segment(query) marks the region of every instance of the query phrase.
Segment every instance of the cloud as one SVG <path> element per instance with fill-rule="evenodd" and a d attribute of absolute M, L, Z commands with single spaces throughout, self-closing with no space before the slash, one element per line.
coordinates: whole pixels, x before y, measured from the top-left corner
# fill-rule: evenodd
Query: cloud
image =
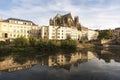
<path fill-rule="evenodd" d="M 36 23 L 40 25 L 48 25 L 49 21 L 49 20 L 52 16 L 52 19 L 57 13 L 64 14 L 71 12 L 73 16 L 79 16 L 81 24 L 86 26 L 87 27 L 94 29 L 101 29 L 112 28 L 119 27 L 120 25 L 120 11 L 119 0 L 110 0 L 112 1 L 106 0 L 75 0 L 77 1 L 69 0 L 65 0 L 61 1 L 55 0 L 48 1 L 50 0 L 35 0 L 37 1 L 31 0 L 12 0 L 11 4 L 14 5 L 11 8 L 4 10 L 0 8 L 0 16 L 4 17 L 5 18 L 13 17 L 18 18 L 31 20 Z"/>

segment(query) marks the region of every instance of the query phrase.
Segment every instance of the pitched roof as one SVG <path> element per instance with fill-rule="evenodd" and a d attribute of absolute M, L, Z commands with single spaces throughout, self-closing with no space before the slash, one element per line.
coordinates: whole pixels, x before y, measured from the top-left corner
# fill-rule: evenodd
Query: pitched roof
<path fill-rule="evenodd" d="M 63 17 L 68 17 L 70 15 L 71 17 L 71 13 L 69 13 L 62 16 Z"/>
<path fill-rule="evenodd" d="M 9 20 L 15 20 L 19 21 L 28 22 L 32 23 L 33 25 L 37 25 L 36 24 L 29 20 L 26 20 L 14 18 L 9 18 L 5 20 L 2 21 L 5 22 L 9 22 Z"/>
<path fill-rule="evenodd" d="M 54 17 L 57 18 L 61 18 L 61 14 L 58 14 Z"/>

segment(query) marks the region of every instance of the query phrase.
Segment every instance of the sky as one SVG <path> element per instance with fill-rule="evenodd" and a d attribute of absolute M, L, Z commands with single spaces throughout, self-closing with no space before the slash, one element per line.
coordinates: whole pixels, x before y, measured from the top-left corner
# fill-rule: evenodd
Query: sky
<path fill-rule="evenodd" d="M 62 15 L 69 13 L 71 13 L 74 19 L 74 16 L 79 16 L 79 20 L 82 25 L 89 28 L 90 29 L 110 29 L 119 28 L 120 26 L 120 0 L 0 0 L 0 16 L 2 19 L 6 19 L 11 17 L 13 18 L 17 18 L 21 19 L 30 20 L 39 25 L 39 26 L 48 25 L 49 25 L 49 19 L 52 18 L 58 13 Z"/>

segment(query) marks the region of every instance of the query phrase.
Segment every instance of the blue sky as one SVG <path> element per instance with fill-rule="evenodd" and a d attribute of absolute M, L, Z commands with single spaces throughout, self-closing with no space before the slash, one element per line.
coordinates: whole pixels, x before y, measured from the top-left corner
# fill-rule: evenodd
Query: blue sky
<path fill-rule="evenodd" d="M 57 13 L 59 13 L 63 15 L 71 12 L 74 18 L 74 16 L 79 16 L 80 22 L 83 25 L 91 29 L 107 29 L 111 28 L 113 29 L 117 27 L 120 27 L 120 0 L 0 0 L 0 17 L 2 17 L 4 19 L 11 17 L 16 18 L 32 20 L 32 21 L 41 26 L 44 25 L 48 25 L 49 23 L 49 19 L 54 17 Z"/>

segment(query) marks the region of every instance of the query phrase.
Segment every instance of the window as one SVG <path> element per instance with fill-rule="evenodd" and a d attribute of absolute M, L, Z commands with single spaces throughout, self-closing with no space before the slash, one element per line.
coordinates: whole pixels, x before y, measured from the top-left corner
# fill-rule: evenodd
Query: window
<path fill-rule="evenodd" d="M 26 30 L 24 30 L 24 33 L 26 33 Z"/>
<path fill-rule="evenodd" d="M 14 36 L 15 37 L 16 37 L 15 33 Z"/>
<path fill-rule="evenodd" d="M 60 33 L 57 33 L 57 35 L 60 35 Z"/>
<path fill-rule="evenodd" d="M 55 38 L 55 36 L 52 36 L 52 38 Z"/>
<path fill-rule="evenodd" d="M 19 37 L 19 35 L 16 36 Z"/>
<path fill-rule="evenodd" d="M 55 35 L 53 32 L 52 35 Z"/>
<path fill-rule="evenodd" d="M 24 30 L 21 30 L 21 34 L 23 31 Z"/>
<path fill-rule="evenodd" d="M 12 34 L 9 35 L 12 37 Z"/>
<path fill-rule="evenodd" d="M 18 21 L 15 21 L 15 23 L 18 23 Z"/>
<path fill-rule="evenodd" d="M 2 25 L 5 27 L 6 27 L 6 25 Z"/>
<path fill-rule="evenodd" d="M 16 32 L 16 30 L 13 31 Z"/>
<path fill-rule="evenodd" d="M 2 33 L 2 37 L 4 38 L 8 38 L 8 34 L 6 33 Z"/>
<path fill-rule="evenodd" d="M 43 34 L 46 35 L 46 32 Z"/>

